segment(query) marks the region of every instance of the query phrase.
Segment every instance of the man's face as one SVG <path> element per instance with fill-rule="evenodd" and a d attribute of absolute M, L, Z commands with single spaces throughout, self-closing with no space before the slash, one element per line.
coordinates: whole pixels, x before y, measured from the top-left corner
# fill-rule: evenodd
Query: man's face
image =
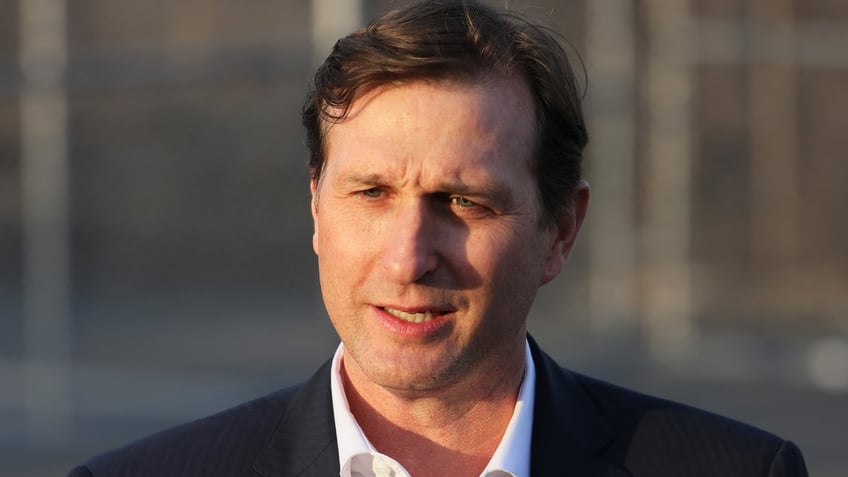
<path fill-rule="evenodd" d="M 320 182 L 313 185 L 314 250 L 318 256 L 321 287 L 327 311 L 346 348 L 345 367 L 385 388 L 401 391 L 429 391 L 487 376 L 523 365 L 525 320 L 538 288 L 559 273 L 580 222 L 568 231 L 544 229 L 531 159 L 535 139 L 533 101 L 524 83 L 515 79 L 471 85 L 448 82 L 413 82 L 376 88 L 356 99 L 347 119 L 330 127 L 326 142 L 326 162 Z"/>

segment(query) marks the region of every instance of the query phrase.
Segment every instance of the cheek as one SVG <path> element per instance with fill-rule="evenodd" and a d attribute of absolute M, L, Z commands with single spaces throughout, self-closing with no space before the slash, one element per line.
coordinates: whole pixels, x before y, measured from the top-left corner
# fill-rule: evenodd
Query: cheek
<path fill-rule="evenodd" d="M 517 227 L 511 228 L 504 227 L 487 230 L 485 233 L 475 234 L 469 237 L 467 248 L 470 259 L 491 272 L 499 274 L 515 271 L 516 268 L 526 270 L 539 263 L 539 257 L 540 242 L 536 236 L 524 227 Z"/>
<path fill-rule="evenodd" d="M 486 268 L 479 271 L 482 275 L 492 277 L 491 287 L 496 299 L 502 301 L 506 299 L 515 301 L 512 305 L 522 308 L 532 301 L 545 268 L 545 257 L 543 240 L 532 232 L 526 231 L 520 231 L 511 235 L 509 240 L 489 244 L 490 248 L 484 262 Z"/>
<path fill-rule="evenodd" d="M 373 256 L 376 241 L 371 238 L 372 234 L 367 223 L 360 220 L 355 220 L 356 214 L 328 214 L 319 217 L 317 231 L 313 239 L 314 245 L 319 258 L 319 268 L 321 274 L 339 281 L 352 281 L 367 261 L 369 256 Z"/>

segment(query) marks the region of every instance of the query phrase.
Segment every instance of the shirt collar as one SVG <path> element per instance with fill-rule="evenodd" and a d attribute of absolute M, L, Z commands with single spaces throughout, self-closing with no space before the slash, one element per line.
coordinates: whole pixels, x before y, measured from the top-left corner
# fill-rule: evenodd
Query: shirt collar
<path fill-rule="evenodd" d="M 514 411 L 503 437 L 481 477 L 499 477 L 504 476 L 525 477 L 530 475 L 530 452 L 536 381 L 535 368 L 529 345 L 525 339 L 525 358 L 526 366 Z M 331 378 L 331 390 L 340 466 L 342 476 L 350 475 L 351 466 L 356 459 L 369 459 L 377 457 L 393 468 L 402 469 L 399 463 L 376 451 L 363 432 L 350 411 L 341 378 L 341 365 L 344 348 L 341 343 L 333 356 Z M 406 475 L 396 471 L 395 476 Z"/>
<path fill-rule="evenodd" d="M 535 366 L 529 345 L 525 339 L 525 358 L 526 366 L 512 418 L 510 420 L 505 433 L 483 474 L 484 476 L 493 471 L 505 471 L 517 477 L 530 477 L 530 456 L 536 376 Z"/>

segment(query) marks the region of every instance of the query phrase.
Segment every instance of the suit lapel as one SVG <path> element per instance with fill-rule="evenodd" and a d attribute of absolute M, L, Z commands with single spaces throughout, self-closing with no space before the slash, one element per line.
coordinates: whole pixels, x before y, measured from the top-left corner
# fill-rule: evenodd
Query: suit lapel
<path fill-rule="evenodd" d="M 254 470 L 264 477 L 320 476 L 325 477 L 339 474 L 338 449 L 336 439 L 330 387 L 330 362 L 327 362 L 305 383 L 296 390 L 285 412 L 264 449 L 260 454 L 254 464 Z"/>
<path fill-rule="evenodd" d="M 563 369 L 538 347 L 532 337 L 528 337 L 537 373 L 537 378 L 531 456 L 531 475 L 535 477 L 570 475 L 579 476 L 628 476 L 627 472 L 599 458 L 599 451 L 613 439 L 615 431 L 604 416 L 600 414 L 573 374 Z"/>

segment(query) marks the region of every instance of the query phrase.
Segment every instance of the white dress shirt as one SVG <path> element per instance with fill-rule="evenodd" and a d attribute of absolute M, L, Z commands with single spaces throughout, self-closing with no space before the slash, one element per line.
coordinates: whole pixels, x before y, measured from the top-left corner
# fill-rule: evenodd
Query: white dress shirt
<path fill-rule="evenodd" d="M 341 378 L 341 365 L 344 348 L 341 343 L 333 357 L 331 379 L 331 390 L 338 447 L 341 477 L 411 477 L 400 463 L 388 456 L 377 451 L 366 437 L 350 411 Z M 525 340 L 526 367 L 514 411 L 506 430 L 495 452 L 480 477 L 530 477 L 530 452 L 535 391 L 535 368 L 529 345 Z"/>

